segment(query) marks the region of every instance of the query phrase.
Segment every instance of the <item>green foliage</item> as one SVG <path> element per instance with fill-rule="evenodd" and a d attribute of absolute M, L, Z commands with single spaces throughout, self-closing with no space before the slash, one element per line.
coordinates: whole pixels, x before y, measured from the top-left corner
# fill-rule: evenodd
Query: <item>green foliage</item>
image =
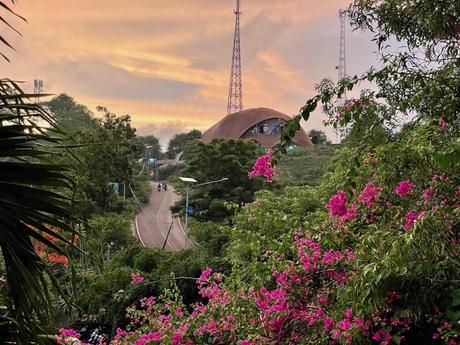
<path fill-rule="evenodd" d="M 190 190 L 189 204 L 194 208 L 194 217 L 200 221 L 221 220 L 231 215 L 232 211 L 227 208 L 225 204 L 230 203 L 239 204 L 252 201 L 254 192 L 262 188 L 264 184 L 261 178 L 248 178 L 248 172 L 256 159 L 261 153 L 256 143 L 243 140 L 229 140 L 217 139 L 208 144 L 198 141 L 194 143 L 190 150 L 182 175 L 193 177 L 200 183 L 217 180 L 225 177 L 229 178 L 224 182 L 207 185 Z M 178 205 L 184 205 L 183 199 Z"/>
<path fill-rule="evenodd" d="M 36 254 L 32 240 L 42 243 L 62 254 L 62 246 L 67 240 L 49 229 L 53 227 L 70 232 L 75 232 L 68 224 L 73 218 L 70 212 L 70 200 L 63 196 L 62 191 L 71 192 L 73 183 L 68 176 L 68 168 L 55 162 L 63 151 L 58 148 L 62 142 L 58 136 L 62 134 L 57 128 L 49 113 L 39 106 L 30 102 L 18 85 L 11 80 L 1 79 L 0 84 L 0 191 L 2 197 L 0 203 L 0 245 L 6 279 L 8 288 L 7 292 L 13 299 L 9 313 L 18 323 L 20 331 L 17 342 L 25 344 L 36 339 L 37 334 L 49 325 L 51 319 L 48 287 L 49 281 L 44 274 L 48 273 L 50 279 L 55 282 L 54 277 L 42 259 Z M 45 128 L 39 125 L 40 121 L 50 128 Z M 60 193 L 52 192 L 55 188 L 60 188 Z"/>
<path fill-rule="evenodd" d="M 276 189 L 281 187 L 282 190 L 285 186 L 308 185 L 313 186 L 318 184 L 319 180 L 326 172 L 330 164 L 331 159 L 337 147 L 330 145 L 318 145 L 318 146 L 299 148 L 286 154 L 277 164 L 275 182 L 273 187 Z"/>
<path fill-rule="evenodd" d="M 110 328 L 117 326 L 123 326 L 125 322 L 125 309 L 143 296 L 157 296 L 165 289 L 169 288 L 174 281 L 187 305 L 196 301 L 198 297 L 194 278 L 199 276 L 207 263 L 211 261 L 205 252 L 200 249 L 177 252 L 168 252 L 154 248 L 145 248 L 135 244 L 118 251 L 106 265 L 102 273 L 92 276 L 87 283 L 85 290 L 78 299 L 78 303 L 86 314 L 96 318 L 100 325 Z M 132 272 L 141 273 L 149 283 L 132 286 L 130 284 Z"/>
<path fill-rule="evenodd" d="M 176 134 L 168 143 L 167 156 L 170 159 L 174 159 L 179 152 L 183 152 L 187 145 L 187 144 L 192 142 L 196 139 L 200 139 L 203 134 L 199 131 L 194 129 L 187 133 L 180 134 Z"/>
<path fill-rule="evenodd" d="M 308 136 L 311 140 L 314 145 L 320 145 L 327 144 L 328 142 L 326 135 L 324 132 L 324 131 L 313 129 L 308 132 Z"/>
<path fill-rule="evenodd" d="M 79 190 L 87 201 L 82 210 L 84 216 L 88 217 L 91 213 L 97 212 L 120 211 L 124 208 L 108 183 L 113 182 L 130 184 L 133 179 L 134 162 L 137 152 L 135 130 L 131 126 L 131 121 L 129 115 L 118 117 L 104 108 L 98 108 L 103 114 L 103 119 L 97 119 L 97 127 L 86 129 L 78 133 L 75 140 L 83 146 L 75 150 L 79 160 L 79 172 L 77 179 Z"/>
<path fill-rule="evenodd" d="M 162 159 L 164 154 L 161 152 L 161 147 L 158 138 L 152 135 L 147 136 L 139 136 L 136 138 L 137 144 L 137 152 L 139 158 L 145 158 L 148 156 L 149 158 Z"/>
<path fill-rule="evenodd" d="M 106 213 L 102 215 L 97 215 L 91 218 L 88 223 L 90 232 L 87 236 L 89 241 L 96 240 L 104 245 L 105 249 L 110 245 L 111 250 L 114 250 L 125 247 L 134 242 L 134 237 L 132 236 L 130 223 L 126 216 L 114 213 Z"/>
<path fill-rule="evenodd" d="M 287 187 L 282 195 L 277 195 L 272 192 L 266 191 L 256 192 L 256 201 L 242 208 L 235 217 L 233 226 L 227 230 L 231 239 L 225 250 L 226 259 L 231 263 L 234 278 L 238 284 L 244 282 L 254 287 L 262 286 L 270 277 L 271 266 L 266 264 L 269 258 L 265 254 L 271 252 L 280 252 L 292 243 L 293 232 L 305 226 L 307 221 L 319 209 L 323 207 L 319 201 L 314 190 L 309 187 Z"/>
<path fill-rule="evenodd" d="M 95 128 L 97 124 L 95 119 L 89 109 L 82 105 L 77 103 L 73 98 L 65 94 L 61 94 L 44 104 L 47 106 L 52 114 L 56 122 L 63 131 L 69 135 L 73 135 L 85 129 Z"/>

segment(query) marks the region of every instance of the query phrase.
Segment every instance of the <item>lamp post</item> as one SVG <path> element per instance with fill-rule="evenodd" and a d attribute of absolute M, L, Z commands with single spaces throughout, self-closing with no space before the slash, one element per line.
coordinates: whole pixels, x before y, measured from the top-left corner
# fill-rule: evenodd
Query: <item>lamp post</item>
<path fill-rule="evenodd" d="M 186 183 L 186 195 L 185 216 L 185 249 L 189 248 L 188 247 L 188 224 L 189 202 L 189 193 L 190 189 L 198 187 L 215 183 L 222 182 L 228 180 L 228 178 L 226 177 L 220 179 L 193 185 L 192 184 L 198 182 L 194 179 L 189 177 L 179 177 L 180 180 Z"/>
<path fill-rule="evenodd" d="M 147 180 L 148 181 L 150 176 L 148 175 L 150 174 L 149 167 L 149 150 L 153 147 L 150 145 L 146 145 L 145 148 L 146 164 Z"/>

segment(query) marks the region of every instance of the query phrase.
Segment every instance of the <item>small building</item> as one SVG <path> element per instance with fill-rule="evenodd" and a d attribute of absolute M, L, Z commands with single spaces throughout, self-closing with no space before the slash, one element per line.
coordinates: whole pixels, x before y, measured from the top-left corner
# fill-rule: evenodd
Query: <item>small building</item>
<path fill-rule="evenodd" d="M 284 123 L 291 119 L 289 116 L 280 112 L 267 108 L 254 108 L 227 115 L 213 126 L 203 133 L 202 138 L 203 142 L 208 143 L 217 138 L 232 139 L 242 139 L 253 140 L 257 142 L 262 146 L 267 149 L 271 148 L 280 142 L 280 136 Z M 313 146 L 312 142 L 303 129 L 299 129 L 293 139 L 294 144 L 300 146 Z"/>

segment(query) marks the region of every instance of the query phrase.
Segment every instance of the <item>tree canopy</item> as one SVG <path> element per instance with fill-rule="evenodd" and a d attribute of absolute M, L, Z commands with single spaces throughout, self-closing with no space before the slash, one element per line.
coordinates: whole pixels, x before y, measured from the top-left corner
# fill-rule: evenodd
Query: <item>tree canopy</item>
<path fill-rule="evenodd" d="M 194 209 L 194 217 L 201 220 L 217 220 L 225 218 L 232 213 L 225 206 L 226 202 L 240 204 L 252 201 L 254 192 L 262 188 L 264 184 L 262 179 L 250 179 L 247 174 L 252 164 L 261 151 L 256 143 L 244 140 L 233 140 L 215 139 L 209 145 L 197 140 L 190 148 L 186 165 L 182 172 L 184 176 L 194 177 L 199 183 L 217 180 L 227 177 L 227 181 L 197 188 L 196 190 L 192 190 L 189 203 Z"/>
<path fill-rule="evenodd" d="M 203 134 L 199 131 L 194 129 L 187 133 L 177 134 L 169 141 L 168 145 L 167 154 L 168 158 L 172 159 L 176 157 L 177 154 L 184 151 L 186 145 L 196 139 L 200 139 Z"/>
<path fill-rule="evenodd" d="M 308 132 L 308 136 L 311 140 L 314 145 L 322 145 L 328 143 L 328 140 L 324 131 L 313 129 Z"/>
<path fill-rule="evenodd" d="M 60 94 L 51 100 L 45 103 L 53 115 L 60 128 L 65 132 L 71 135 L 75 134 L 76 132 L 96 126 L 96 121 L 91 111 L 86 107 L 78 103 L 71 97 L 65 94 Z"/>

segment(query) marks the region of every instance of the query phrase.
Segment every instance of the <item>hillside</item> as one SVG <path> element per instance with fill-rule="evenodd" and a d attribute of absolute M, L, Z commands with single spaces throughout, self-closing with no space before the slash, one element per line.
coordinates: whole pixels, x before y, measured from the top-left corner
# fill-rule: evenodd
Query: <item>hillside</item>
<path fill-rule="evenodd" d="M 277 168 L 277 173 L 276 182 L 282 187 L 288 186 L 309 185 L 313 186 L 318 184 L 319 180 L 327 170 L 330 164 L 331 159 L 338 146 L 330 145 L 316 145 L 318 146 L 300 148 L 289 153 L 280 162 Z"/>

